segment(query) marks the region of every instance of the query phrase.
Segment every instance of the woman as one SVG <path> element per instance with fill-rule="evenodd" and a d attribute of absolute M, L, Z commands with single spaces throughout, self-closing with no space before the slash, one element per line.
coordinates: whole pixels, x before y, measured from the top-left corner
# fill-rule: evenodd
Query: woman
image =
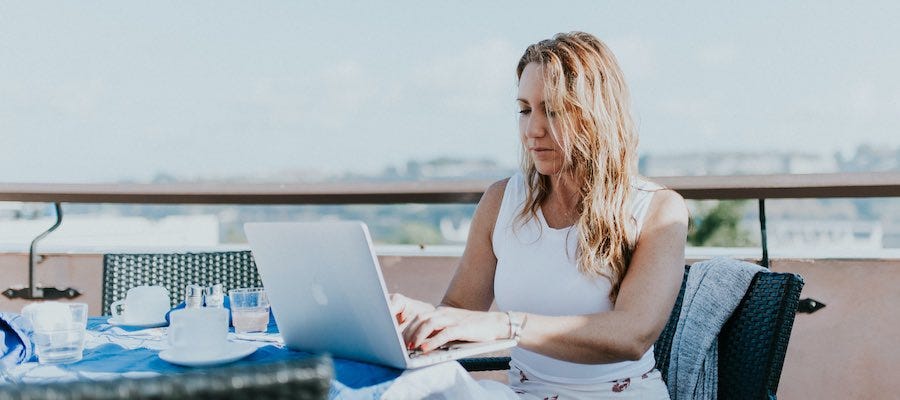
<path fill-rule="evenodd" d="M 637 134 L 629 112 L 629 97 L 624 78 L 611 51 L 591 34 L 571 32 L 529 46 L 518 63 L 519 132 L 523 148 L 522 171 L 489 187 L 477 207 L 461 263 L 439 307 L 393 294 L 392 302 L 408 346 L 427 352 L 453 340 L 477 341 L 516 338 L 519 345 L 511 351 L 510 387 L 523 398 L 668 398 L 666 387 L 655 369 L 652 346 L 667 321 L 679 289 L 683 271 L 688 212 L 680 195 L 638 178 L 636 171 Z M 493 301 L 502 312 L 488 312 Z"/>

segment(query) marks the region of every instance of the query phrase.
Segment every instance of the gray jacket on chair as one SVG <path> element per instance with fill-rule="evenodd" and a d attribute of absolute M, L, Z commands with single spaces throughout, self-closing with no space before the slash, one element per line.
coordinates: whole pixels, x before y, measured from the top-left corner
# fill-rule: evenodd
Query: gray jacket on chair
<path fill-rule="evenodd" d="M 716 399 L 718 383 L 718 334 L 743 297 L 756 273 L 764 269 L 757 265 L 728 258 L 717 258 L 710 260 L 696 263 L 692 265 L 687 279 L 681 311 L 672 344 L 671 357 L 667 380 L 671 399 Z"/>

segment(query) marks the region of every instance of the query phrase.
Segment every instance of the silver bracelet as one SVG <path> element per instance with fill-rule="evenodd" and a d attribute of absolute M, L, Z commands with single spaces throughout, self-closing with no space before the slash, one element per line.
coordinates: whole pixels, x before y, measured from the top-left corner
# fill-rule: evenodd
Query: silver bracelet
<path fill-rule="evenodd" d="M 511 339 L 513 337 L 512 320 L 512 316 L 510 311 L 505 312 L 508 318 L 508 332 L 507 339 Z"/>
<path fill-rule="evenodd" d="M 524 327 L 527 320 L 527 314 L 523 313 L 514 313 L 508 310 L 506 313 L 508 317 L 509 325 L 509 339 L 512 339 L 518 342 L 520 339 L 522 330 Z"/>

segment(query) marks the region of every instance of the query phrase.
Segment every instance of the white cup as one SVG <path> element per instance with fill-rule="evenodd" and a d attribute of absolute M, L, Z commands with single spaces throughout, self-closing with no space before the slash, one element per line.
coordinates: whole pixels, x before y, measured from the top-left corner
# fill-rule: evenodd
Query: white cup
<path fill-rule="evenodd" d="M 125 324 L 143 324 L 160 322 L 165 320 L 165 315 L 170 309 L 170 297 L 169 292 L 164 286 L 137 286 L 128 290 L 125 299 L 114 302 L 111 306 L 111 315 L 116 318 L 120 318 Z"/>
<path fill-rule="evenodd" d="M 228 310 L 224 308 L 189 308 L 173 311 L 170 315 L 170 323 L 167 334 L 169 345 L 179 353 L 196 357 L 213 357 L 224 351 L 227 343 L 228 325 Z"/>

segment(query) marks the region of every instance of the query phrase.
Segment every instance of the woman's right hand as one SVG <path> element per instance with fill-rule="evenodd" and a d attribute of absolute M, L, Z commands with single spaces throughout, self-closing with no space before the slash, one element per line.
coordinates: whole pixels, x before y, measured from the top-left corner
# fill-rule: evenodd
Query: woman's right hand
<path fill-rule="evenodd" d="M 392 313 L 395 317 L 399 326 L 401 332 L 405 329 L 407 325 L 419 315 L 435 311 L 435 306 L 425 302 L 409 298 L 399 293 L 391 293 L 389 296 L 390 306 Z"/>

